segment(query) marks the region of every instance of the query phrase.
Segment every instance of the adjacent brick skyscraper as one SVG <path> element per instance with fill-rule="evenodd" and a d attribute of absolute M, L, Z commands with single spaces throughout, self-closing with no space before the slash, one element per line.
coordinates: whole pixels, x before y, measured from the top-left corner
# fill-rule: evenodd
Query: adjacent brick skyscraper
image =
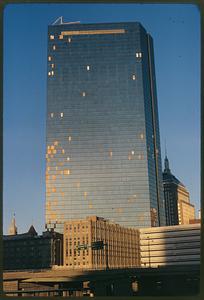
<path fill-rule="evenodd" d="M 159 132 L 152 38 L 139 23 L 83 24 L 60 23 L 49 26 L 48 34 L 48 69 L 47 124 L 46 209 L 46 222 L 48 227 L 55 227 L 62 232 L 64 220 L 80 219 L 90 215 L 97 215 L 129 227 L 143 227 L 165 225 L 165 218 L 163 196 Z"/>

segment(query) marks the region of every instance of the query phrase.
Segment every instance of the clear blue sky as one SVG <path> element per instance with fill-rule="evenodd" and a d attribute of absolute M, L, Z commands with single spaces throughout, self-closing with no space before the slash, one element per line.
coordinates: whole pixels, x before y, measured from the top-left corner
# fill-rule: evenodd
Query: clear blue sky
<path fill-rule="evenodd" d="M 64 16 L 64 21 L 81 21 L 81 23 L 90 23 L 132 21 L 139 21 L 153 37 L 154 43 L 159 113 L 162 161 L 164 157 L 164 148 L 166 138 L 168 156 L 172 173 L 182 181 L 190 192 L 191 202 L 196 205 L 197 211 L 200 206 L 200 14 L 198 8 L 193 5 L 164 5 L 116 4 L 27 4 L 7 5 L 4 14 L 4 188 L 4 233 L 7 233 L 8 228 L 13 212 L 15 212 L 19 233 L 27 231 L 32 222 L 40 234 L 44 229 L 45 177 L 45 143 L 46 99 L 47 27 L 60 16 Z"/>

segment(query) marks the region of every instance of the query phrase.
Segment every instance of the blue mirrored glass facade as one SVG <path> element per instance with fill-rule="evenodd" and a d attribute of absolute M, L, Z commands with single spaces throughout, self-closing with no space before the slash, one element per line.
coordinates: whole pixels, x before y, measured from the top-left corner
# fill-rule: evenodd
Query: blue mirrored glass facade
<path fill-rule="evenodd" d="M 93 24 L 73 24 L 51 25 L 48 30 L 48 70 L 47 93 L 47 127 L 46 180 L 46 222 L 48 227 L 55 227 L 62 232 L 64 221 L 84 218 L 90 215 L 96 215 L 128 227 L 144 227 L 165 225 L 165 220 L 162 179 L 159 130 L 153 52 L 153 45 L 151 37 L 138 22 L 131 23 Z"/>

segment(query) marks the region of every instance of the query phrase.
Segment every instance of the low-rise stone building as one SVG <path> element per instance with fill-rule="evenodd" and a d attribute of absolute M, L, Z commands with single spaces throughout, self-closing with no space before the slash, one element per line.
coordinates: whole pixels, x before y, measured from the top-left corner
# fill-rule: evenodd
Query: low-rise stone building
<path fill-rule="evenodd" d="M 42 235 L 38 235 L 34 227 L 32 225 L 28 231 L 28 232 L 20 234 L 11 234 L 3 236 L 3 269 L 6 270 L 39 269 L 50 268 L 54 265 L 61 265 L 63 261 L 63 235 L 59 233 L 52 231 L 45 231 Z"/>
<path fill-rule="evenodd" d="M 64 266 L 75 269 L 80 268 L 96 269 L 113 268 L 118 268 L 135 267 L 139 266 L 139 233 L 137 229 L 131 228 L 126 228 L 114 223 L 112 223 L 102 218 L 96 216 L 92 216 L 82 220 L 74 220 L 64 223 Z"/>

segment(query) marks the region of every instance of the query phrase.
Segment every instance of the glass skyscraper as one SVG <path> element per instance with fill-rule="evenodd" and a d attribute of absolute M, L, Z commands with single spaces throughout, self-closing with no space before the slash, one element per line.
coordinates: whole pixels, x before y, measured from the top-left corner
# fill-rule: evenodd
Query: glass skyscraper
<path fill-rule="evenodd" d="M 160 146 L 154 61 L 153 54 L 153 43 L 151 37 L 138 22 L 94 24 L 62 23 L 49 26 L 48 32 L 47 124 L 46 183 L 46 223 L 48 228 L 54 227 L 59 231 L 63 231 L 63 222 L 73 219 L 81 219 L 91 215 L 96 215 L 128 227 L 144 227 L 165 225 L 165 216 L 163 194 Z"/>

